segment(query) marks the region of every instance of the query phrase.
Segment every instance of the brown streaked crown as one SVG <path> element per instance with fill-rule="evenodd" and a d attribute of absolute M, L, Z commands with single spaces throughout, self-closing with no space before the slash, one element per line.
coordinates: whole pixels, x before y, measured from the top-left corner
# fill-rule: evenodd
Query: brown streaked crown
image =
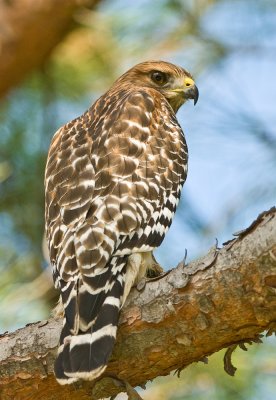
<path fill-rule="evenodd" d="M 170 77 L 176 77 L 181 78 L 179 77 L 186 76 L 191 77 L 190 73 L 181 67 L 164 61 L 147 61 L 138 64 L 133 67 L 127 71 L 119 78 L 115 81 L 114 85 L 121 84 L 125 82 L 130 83 L 142 85 L 144 83 L 146 87 L 152 86 L 152 81 L 151 83 L 149 79 L 151 73 L 155 71 L 160 71 L 166 74 Z"/>

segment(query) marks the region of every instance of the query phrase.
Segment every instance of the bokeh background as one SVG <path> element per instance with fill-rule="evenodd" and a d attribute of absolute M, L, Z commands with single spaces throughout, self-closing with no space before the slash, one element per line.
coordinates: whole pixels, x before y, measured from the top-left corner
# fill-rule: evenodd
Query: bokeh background
<path fill-rule="evenodd" d="M 112 84 L 119 75 L 134 64 L 149 59 L 162 59 L 181 65 L 192 73 L 200 90 L 200 100 L 195 108 L 191 102 L 179 110 L 178 117 L 187 138 L 190 156 L 188 177 L 178 211 L 168 235 L 156 255 L 159 262 L 169 269 L 182 260 L 187 248 L 188 261 L 206 252 L 217 238 L 219 244 L 230 238 L 233 232 L 246 228 L 258 214 L 274 205 L 276 191 L 276 0 L 137 0 L 133 2 L 125 0 L 81 2 L 73 14 L 73 22 L 52 52 L 45 59 L 23 82 L 14 86 L 2 96 L 0 108 L 1 133 L 0 138 L 0 332 L 15 329 L 27 323 L 47 318 L 57 296 L 53 289 L 43 237 L 44 229 L 44 199 L 43 178 L 47 151 L 53 133 L 63 124 L 79 115 Z M 209 364 L 195 364 L 183 371 L 180 378 L 173 377 L 159 378 L 148 386 L 142 397 L 153 400 L 208 399 L 272 400 L 276 398 L 276 353 L 275 338 L 264 339 L 264 344 L 252 346 L 247 353 L 240 351 L 234 356 L 234 363 L 239 367 L 234 379 L 223 372 L 222 352 L 210 357 Z M 30 55 L 26 54 L 21 61 L 23 69 Z"/>

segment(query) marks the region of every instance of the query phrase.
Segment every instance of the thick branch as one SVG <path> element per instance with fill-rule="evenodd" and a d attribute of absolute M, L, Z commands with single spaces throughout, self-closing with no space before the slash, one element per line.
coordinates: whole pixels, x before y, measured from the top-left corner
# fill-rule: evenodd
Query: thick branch
<path fill-rule="evenodd" d="M 244 340 L 256 338 L 263 330 L 275 330 L 276 317 L 276 208 L 259 215 L 257 220 L 246 230 L 238 234 L 237 238 L 225 245 L 222 249 L 212 248 L 207 255 L 185 266 L 181 264 L 163 277 L 147 284 L 141 293 L 134 288 L 122 312 L 117 343 L 107 373 L 128 381 L 132 386 L 141 385 L 157 376 L 169 374 L 173 370 L 184 367 L 234 343 Z M 52 372 L 57 343 L 61 327 L 61 320 L 51 320 L 33 324 L 10 334 L 4 334 L 0 339 L 0 370 L 2 394 L 0 399 L 38 399 L 42 400 L 55 399 L 86 399 L 107 397 L 122 390 L 110 378 L 102 379 L 93 388 L 93 383 L 84 383 L 77 386 L 58 386 Z"/>
<path fill-rule="evenodd" d="M 84 5 L 94 6 L 99 0 L 45 0 L 41 1 L 35 0 L 0 1 L 0 53 L 1 57 L 0 70 L 0 98 L 11 88 L 18 84 L 25 78 L 28 73 L 42 65 L 48 57 L 53 48 L 57 45 L 72 26 L 73 15 L 77 8 Z"/>

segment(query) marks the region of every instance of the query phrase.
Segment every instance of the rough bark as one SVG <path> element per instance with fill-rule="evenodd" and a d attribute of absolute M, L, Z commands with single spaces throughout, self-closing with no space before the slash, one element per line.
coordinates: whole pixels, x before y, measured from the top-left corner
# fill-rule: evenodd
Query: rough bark
<path fill-rule="evenodd" d="M 55 46 L 59 43 L 68 31 L 72 28 L 73 16 L 76 10 L 82 6 L 86 5 L 91 7 L 97 4 L 99 0 L 3 0 L 0 3 L 0 54 L 1 58 L 0 69 L 0 97 L 2 97 L 12 88 L 17 85 L 26 77 L 28 73 L 41 66 L 42 66 Z"/>
<path fill-rule="evenodd" d="M 166 375 L 175 370 L 180 369 L 217 351 L 243 341 L 256 340 L 264 330 L 275 331 L 276 323 L 276 209 L 274 208 L 259 216 L 248 229 L 237 234 L 235 239 L 227 243 L 220 249 L 214 247 L 203 257 L 187 265 L 180 264 L 164 276 L 147 283 L 142 292 L 134 288 L 121 314 L 117 343 L 106 373 L 129 382 L 132 386 L 143 385 L 149 380 L 161 375 Z M 95 384 L 87 382 L 69 386 L 58 386 L 52 372 L 56 349 L 62 321 L 51 319 L 30 325 L 13 333 L 3 335 L 0 339 L 0 357 L 1 399 L 24 400 L 38 399 L 43 400 L 87 399 L 107 397 L 121 391 L 122 387 L 111 378 L 104 378 Z"/>

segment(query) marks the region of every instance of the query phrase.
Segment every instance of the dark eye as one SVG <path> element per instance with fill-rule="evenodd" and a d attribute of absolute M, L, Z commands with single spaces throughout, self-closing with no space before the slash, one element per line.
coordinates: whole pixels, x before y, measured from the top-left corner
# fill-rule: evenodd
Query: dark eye
<path fill-rule="evenodd" d="M 166 83 L 168 79 L 167 80 L 167 75 L 164 73 L 159 71 L 155 71 L 151 73 L 151 77 L 152 81 L 158 84 L 158 85 L 162 85 Z"/>

